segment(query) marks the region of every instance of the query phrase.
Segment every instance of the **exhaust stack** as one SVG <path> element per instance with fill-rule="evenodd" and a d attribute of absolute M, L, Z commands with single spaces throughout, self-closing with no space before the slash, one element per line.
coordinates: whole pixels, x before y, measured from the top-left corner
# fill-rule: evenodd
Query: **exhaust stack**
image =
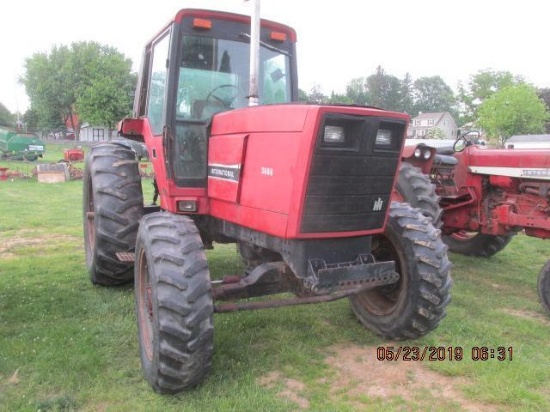
<path fill-rule="evenodd" d="M 259 105 L 259 91 L 258 84 L 260 45 L 260 0 L 250 0 L 253 8 L 251 15 L 250 54 L 250 62 L 249 97 L 249 106 L 255 106 Z"/>

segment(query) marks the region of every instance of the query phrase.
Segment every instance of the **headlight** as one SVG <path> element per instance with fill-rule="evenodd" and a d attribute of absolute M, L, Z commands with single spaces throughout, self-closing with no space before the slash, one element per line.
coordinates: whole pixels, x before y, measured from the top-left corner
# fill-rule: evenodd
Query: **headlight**
<path fill-rule="evenodd" d="M 344 130 L 344 128 L 339 126 L 325 126 L 323 140 L 326 143 L 344 143 L 345 139 Z"/>
<path fill-rule="evenodd" d="M 375 144 L 378 146 L 391 146 L 392 144 L 392 135 L 391 130 L 383 129 L 379 129 L 377 133 L 376 138 Z"/>
<path fill-rule="evenodd" d="M 422 158 L 424 160 L 429 160 L 431 156 L 431 151 L 428 149 L 424 149 L 424 150 L 419 147 L 417 147 L 414 152 L 414 157 L 420 159 Z"/>

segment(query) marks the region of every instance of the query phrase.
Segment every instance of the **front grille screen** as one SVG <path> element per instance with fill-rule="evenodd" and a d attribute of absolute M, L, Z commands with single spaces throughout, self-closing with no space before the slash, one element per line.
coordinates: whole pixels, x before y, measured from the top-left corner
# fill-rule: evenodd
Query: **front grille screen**
<path fill-rule="evenodd" d="M 391 198 L 392 186 L 400 154 L 401 144 L 404 137 L 405 125 L 403 121 L 389 120 L 380 118 L 343 115 L 333 115 L 326 116 L 320 127 L 311 166 L 301 227 L 302 233 L 337 232 L 377 229 L 383 226 L 386 213 Z M 324 142 L 324 130 L 326 125 L 342 127 L 345 135 L 344 141 L 338 144 Z M 392 141 L 389 145 L 387 139 L 376 139 L 379 129 L 391 131 Z"/>

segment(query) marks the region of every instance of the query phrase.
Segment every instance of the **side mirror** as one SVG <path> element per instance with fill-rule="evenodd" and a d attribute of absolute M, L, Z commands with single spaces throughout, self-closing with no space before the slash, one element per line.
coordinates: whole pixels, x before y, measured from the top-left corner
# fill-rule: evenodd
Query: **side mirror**
<path fill-rule="evenodd" d="M 126 118 L 119 122 L 117 126 L 118 135 L 128 139 L 140 142 L 144 142 L 143 131 L 143 119 Z"/>
<path fill-rule="evenodd" d="M 278 68 L 272 72 L 271 73 L 270 75 L 273 82 L 274 83 L 278 82 L 280 80 L 285 77 L 284 73 L 279 69 Z"/>

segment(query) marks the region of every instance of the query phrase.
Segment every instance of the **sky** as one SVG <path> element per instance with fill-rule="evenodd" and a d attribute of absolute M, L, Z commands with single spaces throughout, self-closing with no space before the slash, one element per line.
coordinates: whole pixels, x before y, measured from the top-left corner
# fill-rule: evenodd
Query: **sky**
<path fill-rule="evenodd" d="M 438 75 L 456 91 L 459 82 L 467 84 L 471 76 L 481 70 L 509 71 L 522 76 L 536 87 L 550 87 L 549 61 L 547 55 L 549 3 L 543 0 L 524 0 L 520 2 L 500 2 L 484 0 L 439 1 L 431 0 L 393 0 L 379 1 L 357 0 L 322 1 L 290 0 L 261 0 L 261 17 L 289 25 L 297 31 L 297 43 L 299 87 L 308 92 L 316 84 L 327 96 L 333 91 L 343 94 L 350 79 L 372 75 L 379 64 L 388 73 L 401 79 L 408 73 L 415 78 Z M 68 45 L 77 41 L 94 41 L 114 47 L 134 62 L 134 70 L 138 71 L 144 44 L 166 24 L 179 9 L 188 7 L 221 10 L 251 15 L 252 3 L 242 0 L 161 0 L 150 2 L 140 2 L 128 0 L 90 0 L 86 1 L 50 0 L 17 0 L 3 6 L 0 28 L 0 101 L 12 112 L 23 112 L 30 106 L 24 87 L 17 81 L 24 73 L 24 60 L 39 52 L 49 53 L 54 45 Z"/>

